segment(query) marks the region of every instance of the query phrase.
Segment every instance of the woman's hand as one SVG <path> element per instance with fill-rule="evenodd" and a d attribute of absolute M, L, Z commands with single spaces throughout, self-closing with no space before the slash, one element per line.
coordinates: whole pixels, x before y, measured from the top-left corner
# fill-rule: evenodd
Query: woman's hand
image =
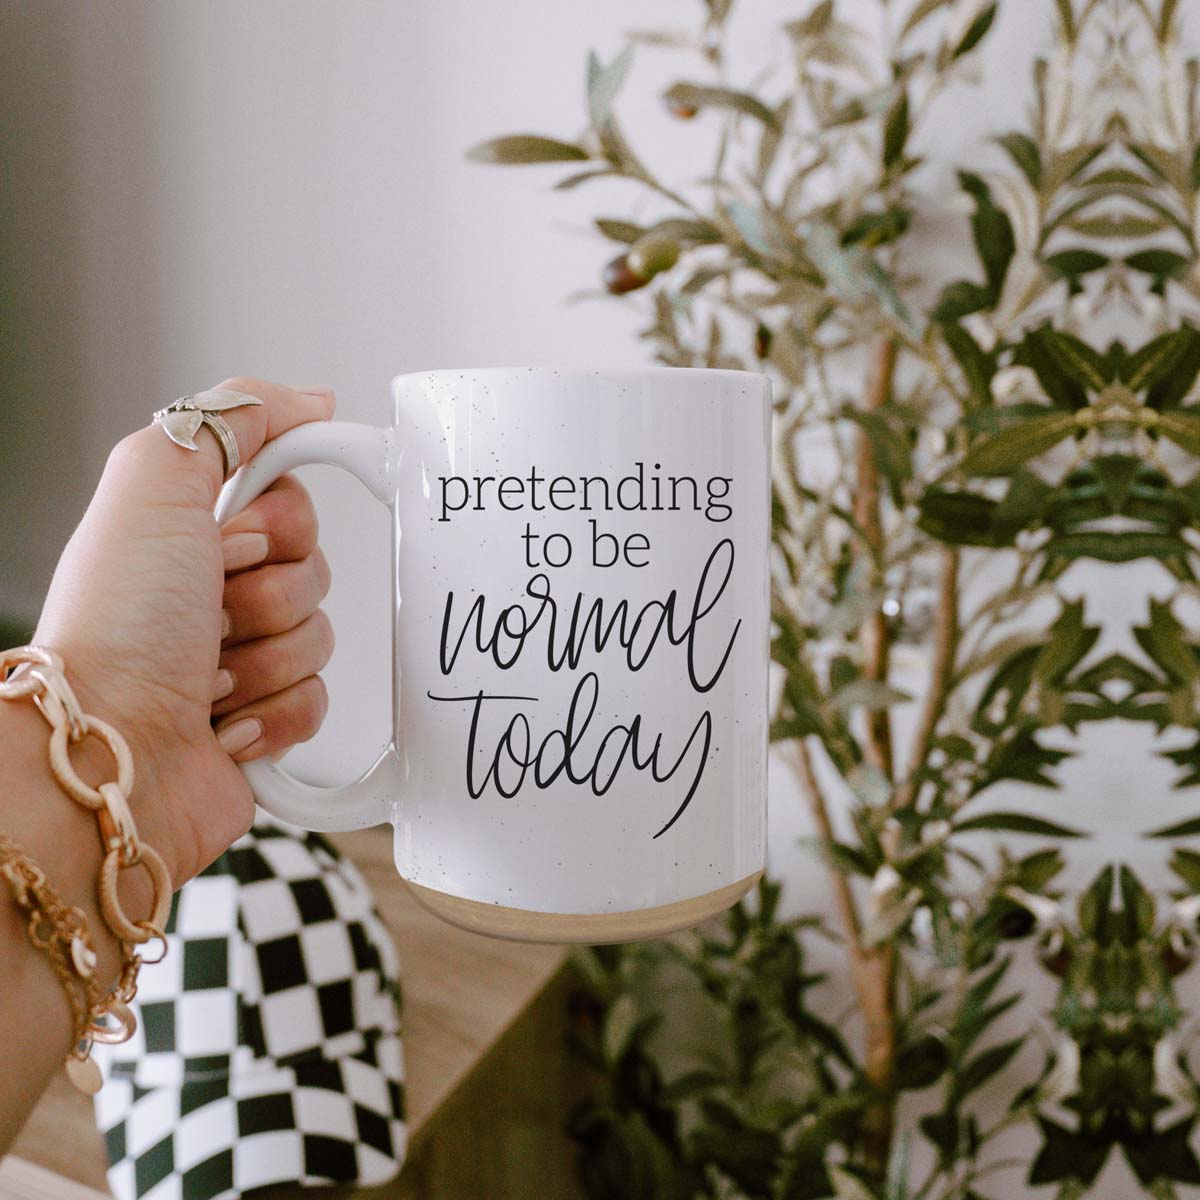
<path fill-rule="evenodd" d="M 58 564 L 33 641 L 59 651 L 83 709 L 108 721 L 126 737 L 134 754 L 136 775 L 132 802 L 141 837 L 163 855 L 178 887 L 246 831 L 253 817 L 253 798 L 236 763 L 284 750 L 313 736 L 324 717 L 328 697 L 317 673 L 329 659 L 334 641 L 328 620 L 318 607 L 330 584 L 329 568 L 317 544 L 317 519 L 306 490 L 286 475 L 220 529 L 212 516 L 225 466 L 215 436 L 204 426 L 196 435 L 199 454 L 172 443 L 160 429 L 148 425 L 122 440 L 111 453 L 97 491 Z M 264 404 L 225 411 L 245 463 L 269 440 L 295 425 L 332 416 L 333 392 L 322 389 L 297 390 L 253 379 L 236 378 L 217 385 L 258 396 Z M 81 775 L 112 779 L 112 762 L 96 739 L 87 739 L 71 752 Z"/>

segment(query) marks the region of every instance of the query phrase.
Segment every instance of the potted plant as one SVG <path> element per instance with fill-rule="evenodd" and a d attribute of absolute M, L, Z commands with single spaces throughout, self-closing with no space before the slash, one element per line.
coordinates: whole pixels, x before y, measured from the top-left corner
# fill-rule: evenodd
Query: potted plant
<path fill-rule="evenodd" d="M 559 189 L 615 177 L 656 202 L 653 220 L 601 215 L 595 229 L 614 246 L 602 290 L 647 308 L 646 346 L 661 363 L 766 370 L 775 386 L 773 652 L 779 684 L 771 731 L 776 761 L 798 777 L 829 886 L 829 919 L 780 917 L 781 881 L 768 881 L 719 925 L 659 943 L 581 952 L 575 1037 L 597 1074 L 593 1092 L 570 1117 L 589 1197 L 785 1200 L 976 1200 L 1051 1184 L 1061 1198 L 1086 1195 L 1107 1165 L 1158 1198 L 1200 1179 L 1192 1138 L 1198 1107 L 1177 980 L 1193 963 L 1200 901 L 1200 855 L 1186 844 L 1200 829 L 1167 794 L 1133 797 L 1171 857 L 1148 883 L 1115 862 L 1071 895 L 1059 885 L 1076 830 L 1052 815 L 1057 765 L 1078 751 L 1081 729 L 1149 723 L 1184 788 L 1200 783 L 1200 639 L 1193 633 L 1200 504 L 1200 329 L 1196 328 L 1200 112 L 1175 0 L 1045 0 L 1054 51 L 1032 61 L 1032 119 L 1025 130 L 995 129 L 995 165 L 957 172 L 971 272 L 939 278 L 928 254 L 928 216 L 945 205 L 921 152 L 953 112 L 939 102 L 985 45 L 1001 5 L 970 0 L 821 0 L 781 27 L 786 63 L 747 86 L 729 78 L 725 40 L 732 21 L 763 19 L 724 0 L 705 0 L 696 29 L 636 31 L 612 62 L 588 56 L 586 129 L 581 137 L 503 136 L 470 151 L 477 162 L 565 164 Z M 715 157 L 683 185 L 661 179 L 615 109 L 636 52 L 678 54 L 681 78 L 662 97 L 678 121 L 712 123 Z M 813 938 L 836 939 L 853 999 L 842 1013 L 809 966 Z M 1086 587 L 1126 590 L 1125 619 L 1101 627 Z M 900 687 L 897 648 L 923 651 L 921 685 Z M 1049 1013 L 1021 1001 L 1030 970 L 1051 984 Z M 1004 1150 L 1023 1127 L 1028 1154 Z"/>

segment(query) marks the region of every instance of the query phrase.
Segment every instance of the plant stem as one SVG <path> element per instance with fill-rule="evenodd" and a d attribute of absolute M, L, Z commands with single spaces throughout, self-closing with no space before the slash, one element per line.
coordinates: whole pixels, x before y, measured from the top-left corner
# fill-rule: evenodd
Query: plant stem
<path fill-rule="evenodd" d="M 864 1060 L 864 1072 L 868 1080 L 881 1094 L 864 1112 L 862 1127 L 864 1165 L 873 1177 L 883 1178 L 890 1156 L 894 1130 L 895 1108 L 894 1082 L 898 1046 L 895 995 L 895 948 L 890 942 L 861 952 L 856 967 L 857 989 L 866 1029 L 866 1052 Z"/>
<path fill-rule="evenodd" d="M 863 1164 L 873 1176 L 883 1177 L 889 1157 L 894 1128 L 894 1081 L 897 1050 L 896 991 L 896 957 L 891 943 L 866 948 L 859 937 L 852 948 L 852 969 L 866 1036 L 864 1075 L 880 1096 L 864 1113 L 862 1127 Z M 885 557 L 880 470 L 872 441 L 865 427 L 857 431 L 855 519 L 863 533 L 877 590 L 882 590 Z M 880 605 L 868 616 L 860 632 L 864 678 L 886 683 L 889 677 L 891 637 L 887 618 Z M 898 348 L 895 338 L 885 335 L 876 346 L 865 398 L 865 410 L 876 413 L 888 402 L 893 388 Z M 890 713 L 886 708 L 867 713 L 864 749 L 867 758 L 890 780 L 895 776 Z"/>
<path fill-rule="evenodd" d="M 958 599 L 959 551 L 953 546 L 943 546 L 941 552 L 941 568 L 933 634 L 933 656 L 931 664 L 929 684 L 918 720 L 912 751 L 906 766 L 906 778 L 896 794 L 895 808 L 906 809 L 915 801 L 919 788 L 916 776 L 926 762 L 937 726 L 944 710 L 953 676 L 959 634 Z"/>
<path fill-rule="evenodd" d="M 866 1046 L 863 1067 L 865 1077 L 881 1095 L 864 1113 L 862 1129 L 863 1163 L 871 1173 L 882 1178 L 889 1157 L 894 1125 L 894 1101 L 892 1097 L 897 1049 L 897 1029 L 895 1011 L 895 956 L 891 944 L 867 947 L 863 945 L 861 919 L 849 880 L 842 871 L 830 863 L 829 874 L 833 898 L 847 944 L 853 985 L 865 1028 Z M 828 804 L 820 787 L 805 740 L 799 737 L 787 743 L 818 834 L 826 844 L 835 840 Z"/>
<path fill-rule="evenodd" d="M 801 784 L 817 832 L 823 842 L 830 843 L 836 840 L 826 801 L 816 776 L 806 741 L 802 738 L 796 738 L 785 744 L 792 750 L 793 766 Z M 830 882 L 835 906 L 853 957 L 861 953 L 861 921 L 854 895 L 846 875 L 830 864 Z"/>
<path fill-rule="evenodd" d="M 858 431 L 857 452 L 856 493 L 854 499 L 854 517 L 871 552 L 873 568 L 878 574 L 877 584 L 882 584 L 883 544 L 880 474 L 874 448 L 866 428 Z M 887 618 L 881 607 L 876 607 L 866 620 L 861 631 L 864 678 L 885 683 L 888 677 L 891 639 Z M 891 394 L 897 355 L 897 344 L 891 336 L 884 336 L 876 348 L 865 401 L 866 411 L 877 411 L 885 405 Z M 890 714 L 885 707 L 866 714 L 865 756 L 891 780 L 894 770 Z"/>

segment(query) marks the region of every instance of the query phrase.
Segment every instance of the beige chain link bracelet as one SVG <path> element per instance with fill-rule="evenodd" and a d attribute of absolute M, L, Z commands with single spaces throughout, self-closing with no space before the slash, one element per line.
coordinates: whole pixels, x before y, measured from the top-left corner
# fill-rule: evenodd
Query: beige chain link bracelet
<path fill-rule="evenodd" d="M 47 954 L 71 1004 L 75 1031 L 73 1046 L 66 1060 L 70 1080 L 83 1091 L 95 1092 L 101 1084 L 100 1071 L 89 1055 L 94 1042 L 118 1043 L 128 1040 L 136 1029 L 136 1020 L 129 1006 L 137 991 L 137 975 L 144 961 L 159 961 L 168 948 L 164 931 L 170 908 L 172 883 L 160 854 L 140 840 L 128 801 L 134 784 L 134 759 L 123 736 L 104 721 L 83 712 L 66 678 L 61 657 L 50 649 L 31 645 L 0 651 L 0 699 L 31 697 L 50 726 L 49 763 L 56 780 L 73 800 L 96 815 L 104 857 L 97 877 L 97 897 L 102 918 L 122 944 L 122 967 L 115 985 L 105 995 L 95 977 L 96 957 L 81 909 L 63 904 L 38 867 L 9 839 L 0 833 L 0 873 L 18 906 L 28 915 L 27 931 L 32 944 Z M 114 759 L 117 779 L 92 787 L 81 779 L 70 762 L 69 747 L 90 735 L 104 742 Z M 149 918 L 133 922 L 124 911 L 117 892 L 120 872 L 143 866 L 153 886 L 153 904 Z M 143 960 L 135 948 L 156 938 L 163 948 L 158 960 Z"/>

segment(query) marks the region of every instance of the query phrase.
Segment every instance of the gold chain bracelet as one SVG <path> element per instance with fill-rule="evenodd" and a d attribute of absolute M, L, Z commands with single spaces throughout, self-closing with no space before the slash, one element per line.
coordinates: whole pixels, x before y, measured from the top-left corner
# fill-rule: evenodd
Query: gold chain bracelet
<path fill-rule="evenodd" d="M 15 903 L 27 915 L 26 930 L 30 943 L 47 956 L 66 994 L 73 1015 L 72 1062 L 79 1062 L 78 1048 L 88 1040 L 88 1031 L 100 1010 L 104 995 L 95 975 L 97 958 L 87 927 L 85 914 L 77 907 L 65 905 L 40 868 L 10 839 L 0 832 L 0 877 L 7 883 Z M 71 1069 L 72 1078 L 82 1071 L 92 1074 L 84 1067 Z"/>
<path fill-rule="evenodd" d="M 162 858 L 140 838 L 128 803 L 134 780 L 133 758 L 123 735 L 97 717 L 84 713 L 65 677 L 61 656 L 46 648 L 29 645 L 0 652 L 0 700 L 30 696 L 51 727 L 48 761 L 56 780 L 70 797 L 96 815 L 103 855 L 97 882 L 97 897 L 102 918 L 122 945 L 122 966 L 117 982 L 105 996 L 94 977 L 95 957 L 82 910 L 63 905 L 39 868 L 7 838 L 0 834 L 0 872 L 8 883 L 16 903 L 27 913 L 29 940 L 49 956 L 71 1004 L 76 1034 L 67 1062 L 68 1074 L 79 1089 L 93 1093 L 101 1085 L 100 1073 L 90 1055 L 93 1042 L 122 1043 L 133 1035 L 137 1022 L 129 1006 L 136 994 L 138 973 L 144 961 L 160 961 L 168 949 L 164 931 L 171 903 L 171 879 Z M 68 747 L 90 736 L 105 742 L 115 762 L 117 779 L 93 787 L 82 780 L 71 765 Z M 154 902 L 148 920 L 130 921 L 118 896 L 119 873 L 140 866 L 150 875 Z M 135 949 L 154 938 L 163 946 L 158 959 L 144 960 Z"/>

